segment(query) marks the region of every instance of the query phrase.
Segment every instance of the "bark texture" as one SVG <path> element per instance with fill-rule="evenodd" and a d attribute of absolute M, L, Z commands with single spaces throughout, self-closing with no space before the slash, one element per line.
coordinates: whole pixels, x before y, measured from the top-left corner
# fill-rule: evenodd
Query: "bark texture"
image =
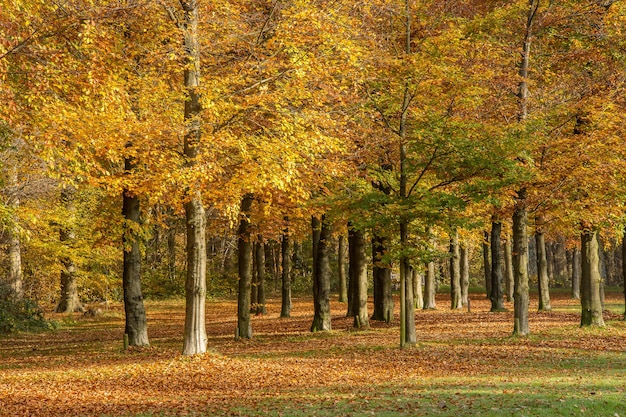
<path fill-rule="evenodd" d="M 262 315 L 266 314 L 265 280 L 266 275 L 265 270 L 266 257 L 265 256 L 265 246 L 262 242 L 262 239 L 259 235 L 259 240 L 256 244 L 255 248 L 256 276 L 256 285 L 257 287 L 256 294 L 257 292 L 255 314 L 258 315 Z"/>
<path fill-rule="evenodd" d="M 487 298 L 489 298 L 491 293 L 491 267 L 490 254 L 489 231 L 484 231 L 484 238 L 482 243 L 483 265 L 483 269 L 485 285 L 486 293 Z"/>
<path fill-rule="evenodd" d="M 354 328 L 365 328 L 369 327 L 369 320 L 367 308 L 367 276 L 366 253 L 366 243 L 364 235 L 361 231 L 351 228 L 349 231 L 348 244 L 349 242 L 349 267 L 350 283 L 353 287 L 354 291 L 353 296 L 352 315 L 354 318 Z"/>
<path fill-rule="evenodd" d="M 505 278 L 505 286 L 506 300 L 510 302 L 513 300 L 514 282 L 513 264 L 512 253 L 512 246 L 509 238 L 504 244 Z"/>
<path fill-rule="evenodd" d="M 253 198 L 251 194 L 247 194 L 242 198 L 240 221 L 238 231 L 238 272 L 239 276 L 238 295 L 238 318 L 235 339 L 248 339 L 252 338 L 252 331 L 250 315 L 252 274 L 253 265 L 252 254 L 252 246 L 250 234 L 250 227 L 249 214 L 252 204 Z"/>
<path fill-rule="evenodd" d="M 571 294 L 573 299 L 580 299 L 580 290 L 581 268 L 581 251 L 575 247 L 572 251 L 572 283 Z"/>
<path fill-rule="evenodd" d="M 62 257 L 61 262 L 62 266 L 61 273 L 61 294 L 60 299 L 55 311 L 61 313 L 83 312 L 84 308 L 79 298 L 78 293 L 76 277 L 76 265 L 71 253 L 71 249 L 74 243 L 75 235 L 72 224 L 75 209 L 74 205 L 75 189 L 69 186 L 65 186 L 61 192 L 61 201 L 68 214 L 67 224 L 60 226 L 60 243 L 67 248 L 66 255 Z"/>
<path fill-rule="evenodd" d="M 467 306 L 468 304 L 469 280 L 470 276 L 470 272 L 469 255 L 470 257 L 469 248 L 467 243 L 463 242 L 460 247 L 460 251 L 461 283 L 461 290 L 462 302 L 463 306 Z"/>
<path fill-rule="evenodd" d="M 585 230 L 581 235 L 581 263 L 582 267 L 581 282 L 581 305 L 582 309 L 581 316 L 581 326 L 604 326 L 605 324 L 603 319 L 601 291 L 601 277 L 599 267 L 598 245 L 597 232 L 593 230 Z"/>
<path fill-rule="evenodd" d="M 492 221 L 491 240 L 491 257 L 492 261 L 491 282 L 491 291 L 490 295 L 491 305 L 491 312 L 498 312 L 505 311 L 502 287 L 503 276 L 502 275 L 502 259 L 500 247 L 501 245 L 501 223 L 497 221 Z"/>
<path fill-rule="evenodd" d="M 292 259 L 292 246 L 288 228 L 283 233 L 281 245 L 282 263 L 282 270 L 281 279 L 282 283 L 281 290 L 281 312 L 280 317 L 285 318 L 290 317 L 290 313 L 292 308 L 291 291 L 291 281 Z"/>
<path fill-rule="evenodd" d="M 435 262 L 432 261 L 427 263 L 426 268 L 426 275 L 424 289 L 424 309 L 436 309 L 436 301 L 435 297 L 436 291 L 436 282 Z"/>
<path fill-rule="evenodd" d="M 393 321 L 393 300 L 391 290 L 391 270 L 389 265 L 383 263 L 382 259 L 387 250 L 387 239 L 381 236 L 374 235 L 372 239 L 372 250 L 373 268 L 372 268 L 374 292 L 374 311 L 371 318 L 373 320 L 389 322 Z"/>
<path fill-rule="evenodd" d="M 123 205 L 122 212 L 126 225 L 123 237 L 123 286 L 125 317 L 125 333 L 128 337 L 128 345 L 133 346 L 145 346 L 149 345 L 146 314 L 143 299 L 141 281 L 141 260 L 140 239 L 136 230 L 141 226 L 139 198 L 125 190 L 123 194 Z M 126 170 L 129 171 L 134 167 L 128 158 L 125 163 Z"/>
<path fill-rule="evenodd" d="M 424 303 L 422 281 L 422 276 L 415 268 L 411 268 L 412 272 L 413 295 L 414 303 L 414 309 L 423 309 Z"/>
<path fill-rule="evenodd" d="M 549 291 L 549 284 L 548 263 L 547 259 L 545 238 L 543 233 L 540 228 L 537 228 L 535 235 L 537 258 L 538 282 L 539 304 L 538 311 L 547 311 L 551 310 Z"/>
<path fill-rule="evenodd" d="M 458 236 L 458 233 L 455 229 L 452 233 L 450 244 L 450 274 L 451 296 L 451 309 L 463 309 L 461 286 L 460 255 Z"/>
<path fill-rule="evenodd" d="M 342 303 L 347 303 L 348 296 L 347 294 L 348 290 L 347 286 L 346 265 L 346 258 L 347 254 L 345 238 L 342 234 L 338 239 L 338 272 L 339 290 L 338 301 Z"/>
<path fill-rule="evenodd" d="M 330 227 L 326 221 L 324 215 L 320 220 L 314 217 L 312 222 L 314 241 L 314 270 L 313 274 L 314 316 L 311 328 L 311 332 L 324 331 L 331 331 L 330 292 L 330 238 L 331 232 Z"/>
<path fill-rule="evenodd" d="M 521 190 L 520 201 L 517 202 L 513 217 L 513 259 L 514 281 L 514 334 L 520 336 L 527 336 L 529 333 L 529 296 L 528 273 L 528 247 L 527 224 L 527 211 L 523 202 L 526 198 L 524 190 Z"/>

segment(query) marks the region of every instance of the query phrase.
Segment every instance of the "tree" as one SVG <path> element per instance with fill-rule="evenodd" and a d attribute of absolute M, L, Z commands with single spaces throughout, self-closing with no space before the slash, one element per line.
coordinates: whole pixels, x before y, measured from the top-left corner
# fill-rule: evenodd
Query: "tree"
<path fill-rule="evenodd" d="M 491 242 L 492 265 L 491 272 L 491 292 L 490 296 L 492 312 L 500 312 L 505 310 L 504 305 L 502 286 L 503 277 L 502 276 L 503 265 L 501 253 L 501 222 L 495 220 L 492 221 Z"/>
<path fill-rule="evenodd" d="M 331 230 L 325 216 L 323 214 L 320 219 L 316 217 L 312 217 L 313 240 L 313 259 L 314 263 L 313 272 L 314 319 L 311 328 L 311 332 L 324 331 L 331 331 L 330 298 L 330 240 Z"/>
<path fill-rule="evenodd" d="M 388 323 L 393 320 L 393 299 L 391 289 L 391 268 L 384 259 L 387 249 L 387 238 L 375 234 L 372 238 L 372 270 L 374 298 L 374 309 L 371 320 L 384 321 Z"/>
<path fill-rule="evenodd" d="M 250 316 L 252 274 L 253 268 L 251 235 L 249 218 L 253 200 L 253 194 L 248 194 L 243 197 L 241 204 L 241 210 L 238 234 L 238 268 L 239 272 L 238 287 L 238 319 L 235 334 L 235 339 L 248 339 L 252 338 L 252 330 Z"/>
<path fill-rule="evenodd" d="M 346 264 L 346 257 L 347 253 L 346 248 L 345 237 L 343 234 L 338 237 L 338 245 L 337 264 L 338 270 L 339 292 L 339 302 L 346 303 L 348 298 L 347 291 Z"/>
<path fill-rule="evenodd" d="M 368 294 L 367 291 L 367 279 L 366 248 L 366 242 L 364 233 L 352 227 L 348 229 L 349 263 L 349 273 L 350 285 L 353 289 L 352 294 L 352 309 L 350 316 L 354 316 L 354 328 L 369 328 L 369 319 L 367 305 Z"/>
<path fill-rule="evenodd" d="M 463 309 L 461 282 L 461 270 L 460 253 L 458 233 L 456 229 L 452 231 L 452 235 L 450 239 L 450 263 L 451 295 L 451 309 Z"/>
<path fill-rule="evenodd" d="M 547 311 L 551 310 L 549 292 L 549 280 L 547 264 L 546 249 L 546 244 L 541 222 L 541 218 L 536 219 L 535 237 L 537 252 L 538 287 L 539 297 L 539 311 Z"/>
<path fill-rule="evenodd" d="M 597 231 L 587 228 L 581 233 L 581 262 L 582 266 L 581 283 L 581 305 L 582 309 L 581 320 L 581 326 L 605 326 L 602 313 L 602 301 L 600 293 L 601 279 L 599 268 Z"/>
<path fill-rule="evenodd" d="M 280 317 L 283 318 L 290 317 L 290 313 L 292 308 L 291 295 L 291 281 L 292 259 L 292 245 L 289 233 L 289 229 L 285 228 L 282 238 L 281 244 L 282 264 L 282 271 L 281 278 L 282 282 L 281 289 L 281 310 Z"/>

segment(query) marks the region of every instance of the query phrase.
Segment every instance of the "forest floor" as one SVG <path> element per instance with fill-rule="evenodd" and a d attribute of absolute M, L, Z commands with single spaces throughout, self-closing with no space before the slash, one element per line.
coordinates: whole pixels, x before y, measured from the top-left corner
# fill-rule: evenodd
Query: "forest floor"
<path fill-rule="evenodd" d="M 512 337 L 512 303 L 506 303 L 509 313 L 488 313 L 490 303 L 480 294 L 471 295 L 471 312 L 449 310 L 449 296 L 437 295 L 438 310 L 416 312 L 417 346 L 400 350 L 397 317 L 395 325 L 373 322 L 370 331 L 352 331 L 352 319 L 344 318 L 346 306 L 333 301 L 333 332 L 312 334 L 308 331 L 312 318 L 311 298 L 295 298 L 292 319 L 279 319 L 280 300 L 269 299 L 267 315 L 253 318 L 253 340 L 235 342 L 236 301 L 207 301 L 207 322 L 209 353 L 192 357 L 181 356 L 184 315 L 184 300 L 146 302 L 151 348 L 123 350 L 123 306 L 115 304 L 96 317 L 49 315 L 60 324 L 56 331 L 0 337 L 0 416 L 372 416 L 626 416 L 626 326 L 622 293 L 607 293 L 606 329 L 579 328 L 580 304 L 565 294 L 552 295 L 553 312 L 538 314 L 536 297 L 531 297 L 530 316 L 531 337 Z"/>

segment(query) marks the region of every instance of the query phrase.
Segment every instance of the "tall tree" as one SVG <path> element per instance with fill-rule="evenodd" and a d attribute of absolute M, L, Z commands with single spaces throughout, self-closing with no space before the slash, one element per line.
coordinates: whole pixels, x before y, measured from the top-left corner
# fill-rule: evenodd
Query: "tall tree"
<path fill-rule="evenodd" d="M 599 268 L 599 259 L 597 231 L 585 227 L 581 235 L 581 263 L 582 267 L 581 282 L 581 305 L 582 309 L 581 320 L 581 326 L 604 326 L 602 302 L 600 290 L 602 280 Z"/>
<path fill-rule="evenodd" d="M 351 314 L 354 318 L 354 328 L 369 328 L 369 323 L 368 310 L 367 306 L 368 294 L 366 254 L 366 241 L 363 232 L 354 228 L 350 228 L 348 237 L 349 253 L 349 268 L 350 284 L 353 289 L 353 301 Z"/>
<path fill-rule="evenodd" d="M 346 263 L 346 257 L 347 253 L 346 248 L 345 237 L 343 234 L 338 237 L 338 247 L 337 262 L 338 272 L 339 290 L 339 294 L 338 301 L 342 303 L 347 303 L 347 297 L 348 299 L 347 290 Z"/>
<path fill-rule="evenodd" d="M 391 289 L 391 267 L 382 259 L 387 249 L 387 238 L 375 234 L 372 238 L 372 260 L 373 264 L 372 269 L 374 297 L 374 311 L 371 318 L 373 320 L 389 322 L 393 321 L 393 307 L 394 307 Z"/>
<path fill-rule="evenodd" d="M 501 222 L 495 220 L 492 221 L 491 242 L 492 265 L 491 278 L 491 292 L 490 296 L 491 304 L 491 311 L 496 312 L 505 311 L 502 287 L 502 270 L 501 241 Z"/>
<path fill-rule="evenodd" d="M 281 289 L 281 310 L 280 317 L 284 318 L 289 317 L 292 309 L 291 290 L 292 253 L 292 246 L 289 229 L 286 227 L 282 236 L 281 246 L 282 270 L 281 278 L 282 282 Z M 286 217 L 286 222 L 289 222 Z"/>
<path fill-rule="evenodd" d="M 458 232 L 456 229 L 451 232 L 450 245 L 450 278 L 451 300 L 451 309 L 463 309 L 461 283 L 461 272 L 460 253 Z"/>
<path fill-rule="evenodd" d="M 505 276 L 505 288 L 506 298 L 509 302 L 513 300 L 514 283 L 513 262 L 512 256 L 511 243 L 510 238 L 507 238 L 504 244 L 504 254 Z"/>
<path fill-rule="evenodd" d="M 236 333 L 236 339 L 248 339 L 252 338 L 252 329 L 250 316 L 251 298 L 251 288 L 253 267 L 252 244 L 251 239 L 250 222 L 249 218 L 253 200 L 252 194 L 247 194 L 242 198 L 240 219 L 238 233 L 238 268 L 239 272 L 238 287 L 238 317 Z"/>
<path fill-rule="evenodd" d="M 469 302 L 469 290 L 470 268 L 470 249 L 467 242 L 463 241 L 460 246 L 460 253 L 461 261 L 460 259 L 461 275 L 461 286 L 462 302 L 463 306 L 467 306 Z"/>
<path fill-rule="evenodd" d="M 541 216 L 536 219 L 535 235 L 537 259 L 538 282 L 539 302 L 539 311 L 547 311 L 551 310 L 549 291 L 549 280 L 547 264 L 546 246 Z"/>

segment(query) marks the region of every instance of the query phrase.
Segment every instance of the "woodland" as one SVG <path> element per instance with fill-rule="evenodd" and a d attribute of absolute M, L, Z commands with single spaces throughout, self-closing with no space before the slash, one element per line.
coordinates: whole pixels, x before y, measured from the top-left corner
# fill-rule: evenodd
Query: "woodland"
<path fill-rule="evenodd" d="M 432 407 L 417 414 L 471 415 L 472 404 L 485 415 L 541 409 L 545 404 L 566 403 L 561 411 L 625 413 L 618 400 L 626 387 L 611 377 L 625 369 L 623 343 L 626 329 L 626 5 L 618 0 L 432 1 L 406 0 L 329 1 L 65 0 L 0 0 L 0 250 L 0 343 L 1 397 L 9 414 L 140 415 L 215 413 L 252 415 L 263 407 L 278 416 L 289 401 L 271 393 L 294 394 L 294 416 L 316 403 L 318 415 L 335 405 L 346 415 L 362 415 L 369 408 L 403 416 L 420 394 Z M 604 393 L 602 406 L 588 398 L 571 401 L 580 392 L 571 381 L 541 380 L 532 397 L 522 397 L 533 374 L 565 370 L 585 380 L 584 392 Z M 137 405 L 113 388 L 117 385 L 131 391 L 138 374 L 160 389 L 143 393 Z M 485 380 L 501 378 L 502 409 L 471 396 L 493 389 Z M 506 379 L 503 361 L 509 357 L 522 371 L 518 380 Z M 75 371 L 81 388 L 64 388 L 63 365 Z M 317 395 L 307 398 L 302 379 L 310 378 Z M 254 390 L 254 363 L 265 377 Z M 185 387 L 193 391 L 188 405 L 180 398 Z M 36 375 L 43 375 L 44 385 L 36 387 Z"/>

